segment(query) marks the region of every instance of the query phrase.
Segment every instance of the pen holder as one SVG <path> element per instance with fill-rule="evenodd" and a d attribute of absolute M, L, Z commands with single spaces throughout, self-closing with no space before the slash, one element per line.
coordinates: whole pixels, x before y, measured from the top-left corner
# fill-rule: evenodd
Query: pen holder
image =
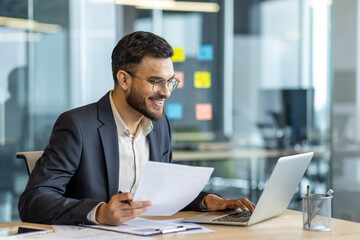
<path fill-rule="evenodd" d="M 320 231 L 327 231 L 331 230 L 331 199 L 334 197 L 321 194 L 311 194 L 309 198 L 306 194 L 302 196 L 302 200 L 303 222 L 303 229 L 307 230 Z"/>

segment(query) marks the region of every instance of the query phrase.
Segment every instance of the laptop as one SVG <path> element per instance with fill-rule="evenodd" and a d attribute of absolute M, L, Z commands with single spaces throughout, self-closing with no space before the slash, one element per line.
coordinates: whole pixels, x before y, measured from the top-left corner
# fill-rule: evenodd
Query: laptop
<path fill-rule="evenodd" d="M 314 152 L 305 153 L 289 156 L 279 158 L 262 194 L 259 199 L 253 212 L 247 211 L 243 211 L 239 209 L 231 211 L 208 212 L 206 213 L 182 219 L 182 221 L 188 222 L 228 225 L 243 226 L 249 226 L 262 221 L 282 214 L 287 208 L 299 183 L 305 172 L 313 156 Z"/>

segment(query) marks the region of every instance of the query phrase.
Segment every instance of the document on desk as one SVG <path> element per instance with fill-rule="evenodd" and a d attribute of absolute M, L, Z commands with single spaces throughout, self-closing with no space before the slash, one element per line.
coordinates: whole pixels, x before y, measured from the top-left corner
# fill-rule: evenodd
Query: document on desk
<path fill-rule="evenodd" d="M 141 215 L 148 216 L 169 216 L 174 214 L 186 206 L 198 196 L 208 181 L 214 169 L 215 168 L 203 167 L 198 167 L 156 162 L 150 162 L 152 161 L 146 163 L 137 189 L 133 201 L 152 201 L 152 206 L 148 207 L 148 210 Z"/>
<path fill-rule="evenodd" d="M 118 226 L 96 225 L 82 225 L 85 227 L 110 231 L 113 232 L 125 233 L 143 236 L 150 236 L 159 234 L 180 233 L 189 233 L 187 234 L 196 233 L 204 233 L 213 232 L 212 230 L 193 223 L 183 223 L 180 219 L 160 220 L 154 220 L 139 218 L 131 220 Z"/>

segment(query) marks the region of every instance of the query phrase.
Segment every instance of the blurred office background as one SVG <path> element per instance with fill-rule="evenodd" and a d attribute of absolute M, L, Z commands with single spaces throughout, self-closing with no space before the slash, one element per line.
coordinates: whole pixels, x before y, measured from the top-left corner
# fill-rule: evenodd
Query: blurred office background
<path fill-rule="evenodd" d="M 360 80 L 357 73 L 360 53 L 357 49 L 360 39 L 358 31 L 360 6 L 357 0 L 219 0 L 207 1 L 141 0 L 0 0 L 0 222 L 18 220 L 17 203 L 28 179 L 24 161 L 14 158 L 17 151 L 44 150 L 55 120 L 63 111 L 96 101 L 113 87 L 110 56 L 113 48 L 121 37 L 136 30 L 150 31 L 166 38 L 175 49 L 174 68 L 182 83 L 168 101 L 166 106 L 173 130 L 174 162 L 182 164 L 216 167 L 206 189 L 227 197 L 247 197 L 256 202 L 268 179 L 277 159 L 281 156 L 314 150 L 315 156 L 296 192 L 289 207 L 300 211 L 301 196 L 309 183 L 313 193 L 326 193 L 329 188 L 335 189 L 333 217 L 360 222 L 360 129 Z"/>

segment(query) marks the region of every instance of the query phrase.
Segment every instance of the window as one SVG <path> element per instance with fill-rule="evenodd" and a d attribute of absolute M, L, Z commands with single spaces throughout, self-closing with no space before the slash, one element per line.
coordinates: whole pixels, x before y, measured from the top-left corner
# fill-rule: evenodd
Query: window
<path fill-rule="evenodd" d="M 24 164 L 15 158 L 16 151 L 43 150 L 47 144 L 53 124 L 60 113 L 75 107 L 96 101 L 113 87 L 110 58 L 112 49 L 120 38 L 126 34 L 138 30 L 151 31 L 166 38 L 176 51 L 173 60 L 177 77 L 182 81 L 165 106 L 173 129 L 174 161 L 182 164 L 212 166 L 215 170 L 206 189 L 227 197 L 247 197 L 256 202 L 279 156 L 314 150 L 315 156 L 290 207 L 296 209 L 300 208 L 298 196 L 306 189 L 305 185 L 310 184 L 315 192 L 325 193 L 330 184 L 330 137 L 330 62 L 329 58 L 331 41 L 329 36 L 330 6 L 322 1 L 273 0 L 263 1 L 246 0 L 186 1 L 164 9 L 137 5 L 137 1 L 125 4 L 96 0 L 10 1 L 0 0 L 0 20 L 5 18 L 8 22 L 0 21 L 0 167 L 0 212 L 6 212 L 0 221 L 18 221 L 17 202 L 28 178 Z M 11 21 L 24 24 L 20 25 L 11 25 Z"/>

